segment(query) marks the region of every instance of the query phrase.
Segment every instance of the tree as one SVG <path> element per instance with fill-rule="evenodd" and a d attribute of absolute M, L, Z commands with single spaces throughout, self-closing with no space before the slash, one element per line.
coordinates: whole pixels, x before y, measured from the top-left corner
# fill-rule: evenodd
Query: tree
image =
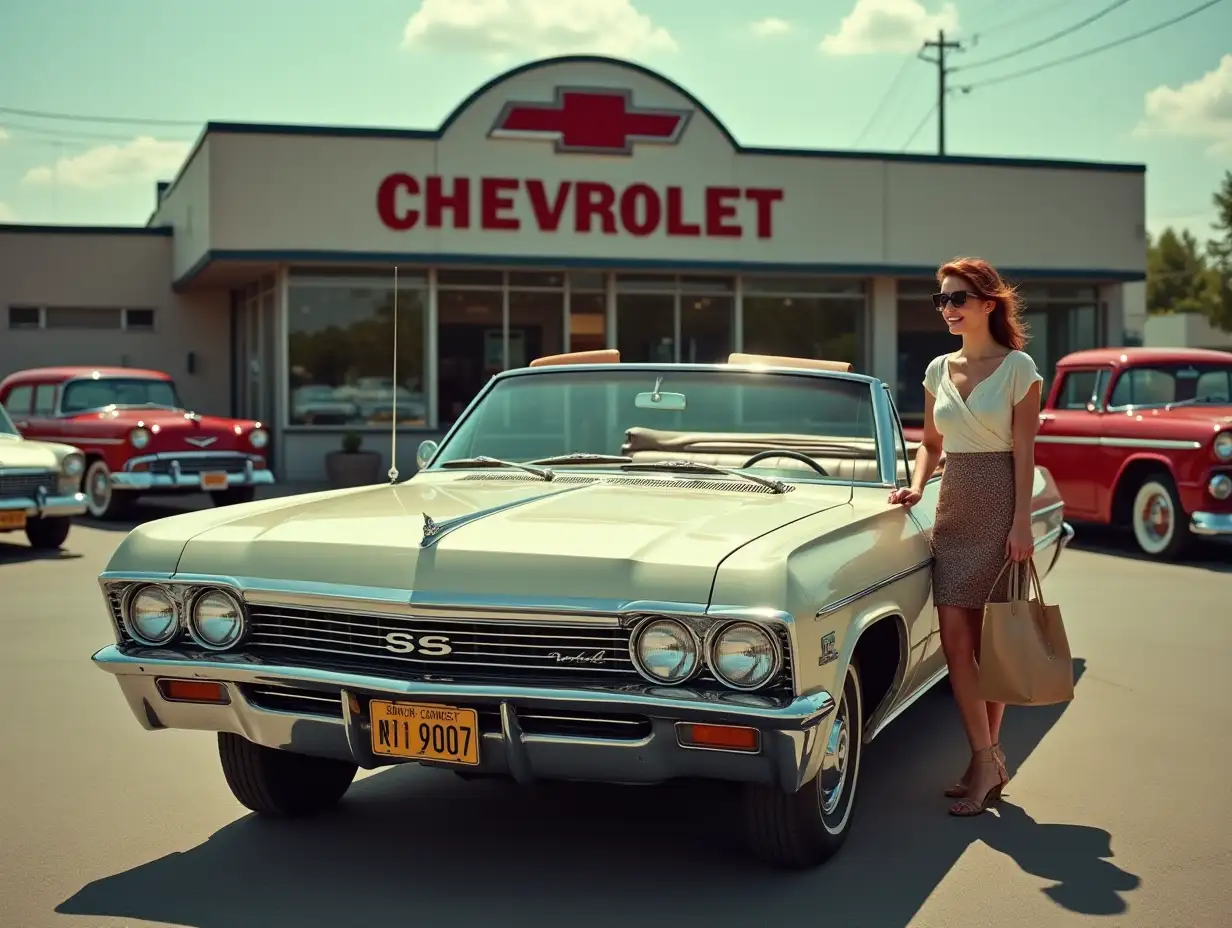
<path fill-rule="evenodd" d="M 1207 252 L 1211 260 L 1213 270 L 1217 276 L 1218 292 L 1212 312 L 1208 314 L 1212 324 L 1226 331 L 1232 331 L 1232 171 L 1227 171 L 1223 179 L 1220 188 L 1213 196 L 1217 217 L 1213 227 L 1218 236 L 1207 244 Z"/>
<path fill-rule="evenodd" d="M 1160 235 L 1158 241 L 1148 241 L 1147 282 L 1147 310 L 1153 314 L 1198 312 L 1214 320 L 1219 310 L 1219 274 L 1210 268 L 1196 238 L 1185 229 L 1179 234 L 1168 226 Z"/>

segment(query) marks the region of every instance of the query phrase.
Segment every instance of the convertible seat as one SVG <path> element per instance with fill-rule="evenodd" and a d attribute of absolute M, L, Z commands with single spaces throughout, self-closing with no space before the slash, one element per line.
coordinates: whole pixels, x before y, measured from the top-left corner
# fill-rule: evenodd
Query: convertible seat
<path fill-rule="evenodd" d="M 844 362 L 786 356 L 776 356 L 742 353 L 733 353 L 729 355 L 728 364 L 742 366 L 767 366 L 805 369 L 826 370 L 847 373 L 852 371 L 852 364 Z"/>
<path fill-rule="evenodd" d="M 532 360 L 528 366 L 535 367 L 580 364 L 613 364 L 620 363 L 620 352 L 615 349 L 574 352 L 545 356 Z"/>
<path fill-rule="evenodd" d="M 854 480 L 876 482 L 879 476 L 871 439 L 827 438 L 814 435 L 767 433 L 683 432 L 635 427 L 628 430 L 621 451 L 637 462 L 652 462 L 689 459 L 723 467 L 738 468 L 752 455 L 770 449 L 788 449 L 802 453 L 815 460 L 833 478 L 847 480 Z M 816 474 L 804 462 L 785 457 L 764 459 L 757 466 L 782 470 L 798 470 L 805 474 Z M 853 444 L 860 449 L 855 457 L 831 447 L 826 447 L 827 443 Z"/>

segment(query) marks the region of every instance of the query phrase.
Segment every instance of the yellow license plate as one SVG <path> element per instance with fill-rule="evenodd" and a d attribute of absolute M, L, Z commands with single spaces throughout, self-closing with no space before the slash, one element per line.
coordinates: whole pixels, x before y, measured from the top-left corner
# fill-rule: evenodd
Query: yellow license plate
<path fill-rule="evenodd" d="M 228 477 L 226 472 L 209 472 L 201 474 L 201 485 L 203 489 L 212 490 L 226 489 L 228 485 Z"/>
<path fill-rule="evenodd" d="M 477 711 L 446 706 L 402 703 L 374 700 L 370 704 L 371 735 L 372 749 L 375 754 L 409 759 L 439 761 L 473 766 L 479 764 L 479 732 Z"/>
<path fill-rule="evenodd" d="M 27 518 L 24 511 L 0 511 L 0 530 L 23 529 L 26 525 Z"/>

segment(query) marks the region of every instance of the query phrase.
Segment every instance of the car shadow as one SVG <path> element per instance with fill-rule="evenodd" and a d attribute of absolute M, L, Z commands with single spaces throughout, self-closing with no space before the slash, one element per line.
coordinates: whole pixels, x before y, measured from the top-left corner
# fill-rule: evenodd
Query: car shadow
<path fill-rule="evenodd" d="M 77 517 L 75 521 L 84 526 L 103 531 L 125 533 L 142 524 L 171 516 L 183 514 L 212 506 L 208 498 L 202 497 L 203 503 L 195 496 L 184 496 L 168 500 L 137 500 L 125 519 L 107 520 L 97 519 L 87 515 Z"/>
<path fill-rule="evenodd" d="M 79 552 L 62 548 L 49 550 L 32 548 L 27 544 L 17 543 L 5 540 L 0 535 L 0 569 L 7 565 L 25 563 L 36 561 L 69 560 L 80 559 L 83 555 Z M 14 533 L 13 537 L 17 537 L 18 533 Z"/>
<path fill-rule="evenodd" d="M 1131 534 L 1128 530 L 1102 525 L 1074 523 L 1075 535 L 1069 544 L 1073 549 L 1128 559 L 1157 562 L 1161 559 L 1148 555 L 1138 549 Z M 1232 540 L 1200 538 L 1195 538 L 1182 559 L 1177 561 L 1178 565 L 1219 572 L 1232 573 Z"/>
<path fill-rule="evenodd" d="M 1053 882 L 1044 892 L 1057 904 L 1080 914 L 1101 915 L 1126 911 L 1124 895 L 1141 881 L 1111 863 L 1111 836 L 1093 825 L 1038 823 L 1023 809 L 1004 802 L 1000 812 L 972 820 L 948 817 L 941 789 L 960 772 L 967 748 L 945 684 L 925 696 L 866 751 L 854 830 L 841 853 L 825 867 L 805 872 L 777 872 L 752 860 L 744 849 L 733 787 L 724 784 L 681 782 L 646 788 L 557 783 L 521 788 L 495 781 L 464 782 L 446 771 L 394 768 L 359 779 L 337 809 L 311 820 L 276 822 L 248 815 L 218 830 L 205 843 L 90 883 L 56 908 L 57 913 L 127 918 L 205 928 L 282 925 L 319 928 L 356 923 L 483 924 L 507 921 L 512 913 L 533 913 L 535 924 L 544 926 L 623 925 L 652 911 L 659 924 L 702 916 L 723 924 L 792 922 L 808 910 L 834 924 L 906 926 L 971 843 L 979 840 L 1016 861 L 1024 873 Z M 1062 705 L 1008 711 L 1002 739 L 1012 768 L 1026 760 L 1068 707 Z M 1075 660 L 1078 678 L 1085 662 Z"/>

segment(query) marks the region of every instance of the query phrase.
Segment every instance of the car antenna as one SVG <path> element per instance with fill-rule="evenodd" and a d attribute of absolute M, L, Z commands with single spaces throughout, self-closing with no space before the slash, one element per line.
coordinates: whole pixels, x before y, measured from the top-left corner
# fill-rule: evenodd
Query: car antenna
<path fill-rule="evenodd" d="M 397 376 L 398 345 L 397 341 L 398 319 L 398 265 L 394 264 L 392 325 L 393 331 L 392 391 L 391 412 L 391 450 L 390 454 L 391 466 L 387 474 L 391 485 L 396 483 L 399 475 L 396 464 L 397 440 L 397 387 L 398 383 Z"/>

